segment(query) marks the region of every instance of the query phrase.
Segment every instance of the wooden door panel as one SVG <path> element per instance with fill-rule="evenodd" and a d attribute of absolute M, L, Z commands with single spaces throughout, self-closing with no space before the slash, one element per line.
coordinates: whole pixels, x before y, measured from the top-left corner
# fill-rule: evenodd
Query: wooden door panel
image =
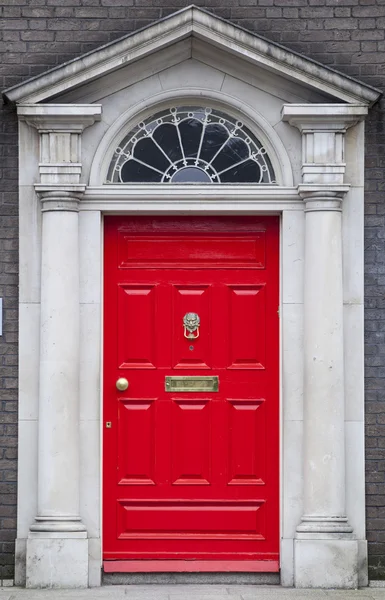
<path fill-rule="evenodd" d="M 209 398 L 172 398 L 172 415 L 171 419 L 172 427 L 172 485 L 211 485 L 211 432 L 212 428 L 211 415 L 211 403 Z"/>
<path fill-rule="evenodd" d="M 119 539 L 136 539 L 140 533 L 141 539 L 168 540 L 177 540 L 182 537 L 187 540 L 215 540 L 224 535 L 230 540 L 242 541 L 243 539 L 252 540 L 264 540 L 264 503 L 255 501 L 245 502 L 228 502 L 224 501 L 208 502 L 203 506 L 192 500 L 181 503 L 172 501 L 144 502 L 132 500 L 119 503 Z"/>
<path fill-rule="evenodd" d="M 118 300 L 118 320 L 117 324 L 118 348 L 118 366 L 123 369 L 133 368 L 140 369 L 155 369 L 155 347 L 156 339 L 155 318 L 155 285 L 119 285 Z M 140 335 L 138 335 L 138 323 L 140 323 Z"/>
<path fill-rule="evenodd" d="M 155 485 L 155 408 L 157 399 L 118 399 L 118 454 L 117 469 L 119 485 Z"/>
<path fill-rule="evenodd" d="M 229 453 L 229 476 L 228 485 L 265 485 L 266 451 L 266 405 L 264 399 L 247 399 L 228 399 L 228 423 L 229 441 L 228 445 Z"/>
<path fill-rule="evenodd" d="M 186 268 L 195 268 L 196 264 L 201 268 L 254 268 L 263 269 L 265 265 L 265 231 L 260 231 L 251 236 L 234 233 L 232 237 L 213 235 L 209 236 L 200 234 L 198 244 L 196 238 L 187 238 L 174 233 L 171 235 L 143 236 L 135 232 L 120 232 L 118 244 L 118 262 L 119 268 L 127 269 L 140 267 L 145 268 L 161 267 Z"/>
<path fill-rule="evenodd" d="M 277 217 L 197 218 L 106 217 L 105 225 L 104 392 L 104 421 L 111 421 L 111 428 L 104 429 L 103 518 L 103 554 L 105 560 L 180 560 L 277 561 L 279 544 L 279 492 L 278 317 L 278 221 Z M 219 391 L 167 392 L 165 385 L 166 376 L 217 376 L 219 381 Z M 185 339 L 182 317 L 188 312 L 196 312 L 200 318 L 199 337 Z M 126 392 L 119 392 L 114 385 L 118 377 L 126 377 L 130 384 Z"/>
<path fill-rule="evenodd" d="M 265 285 L 239 285 L 235 286 L 229 286 L 230 298 L 230 311 L 229 318 L 230 338 L 229 342 L 230 360 L 228 367 L 232 369 L 263 369 L 265 360 L 265 323 L 266 319 L 265 310 Z"/>
<path fill-rule="evenodd" d="M 211 330 L 210 322 L 211 308 L 211 285 L 205 285 L 201 286 L 193 285 L 173 285 L 172 322 L 172 349 L 173 357 L 172 364 L 175 369 L 184 369 L 188 368 L 203 369 L 210 369 L 212 365 L 211 362 L 211 336 L 209 335 L 192 340 L 188 343 L 184 335 L 184 331 L 182 325 L 184 315 L 189 312 L 194 312 L 198 314 L 202 322 Z"/>

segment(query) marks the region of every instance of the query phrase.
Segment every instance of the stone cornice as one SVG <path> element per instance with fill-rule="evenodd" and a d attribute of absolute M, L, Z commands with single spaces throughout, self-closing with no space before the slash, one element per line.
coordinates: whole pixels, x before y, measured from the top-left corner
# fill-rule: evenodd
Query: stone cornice
<path fill-rule="evenodd" d="M 102 110 L 102 106 L 97 104 L 76 104 L 72 105 L 66 104 L 22 104 L 17 106 L 17 112 L 20 120 L 25 122 L 42 132 L 66 132 L 81 133 L 86 127 L 90 126 L 101 119 Z"/>
<path fill-rule="evenodd" d="M 131 63 L 187 38 L 195 37 L 224 50 L 252 64 L 327 94 L 341 101 L 350 103 L 361 102 L 370 105 L 377 101 L 381 94 L 379 90 L 367 85 L 287 49 L 256 34 L 247 31 L 194 6 L 190 6 L 140 30 L 135 32 L 20 84 L 6 90 L 3 95 L 9 102 L 41 102 L 117 70 Z"/>
<path fill-rule="evenodd" d="M 363 104 L 285 104 L 282 109 L 282 116 L 283 120 L 296 127 L 302 132 L 309 131 L 339 131 L 344 132 L 348 128 L 354 125 L 365 118 L 368 113 L 368 107 Z"/>

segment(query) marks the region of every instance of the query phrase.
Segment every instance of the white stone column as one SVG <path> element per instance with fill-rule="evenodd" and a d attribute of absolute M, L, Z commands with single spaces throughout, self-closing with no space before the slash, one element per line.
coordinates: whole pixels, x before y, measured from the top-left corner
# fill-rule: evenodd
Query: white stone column
<path fill-rule="evenodd" d="M 305 205 L 305 261 L 304 284 L 304 363 L 305 371 L 304 392 L 306 401 L 304 408 L 304 514 L 297 532 L 347 532 L 351 532 L 345 513 L 345 459 L 344 436 L 344 361 L 343 338 L 343 314 L 341 197 L 333 192 L 303 192 Z"/>
<path fill-rule="evenodd" d="M 81 158 L 81 135 L 83 130 L 100 118 L 101 107 L 96 105 L 25 105 L 18 108 L 20 118 L 39 130 L 40 137 L 40 159 L 39 164 L 40 182 L 34 186 L 41 202 L 42 218 L 41 251 L 40 349 L 38 432 L 38 513 L 31 525 L 27 545 L 26 568 L 26 587 L 86 587 L 88 583 L 88 536 L 80 514 L 79 492 L 80 484 L 79 429 L 79 347 L 80 343 L 79 266 L 79 205 L 85 186 L 80 181 L 82 167 Z"/>
<path fill-rule="evenodd" d="M 296 587 L 355 588 L 358 584 L 358 545 L 346 515 L 345 492 L 345 441 L 344 386 L 342 233 L 342 204 L 344 195 L 349 189 L 344 180 L 345 167 L 344 148 L 346 129 L 366 115 L 367 107 L 340 105 L 286 105 L 282 117 L 300 130 L 302 135 L 302 181 L 297 188 L 304 201 L 305 221 L 304 313 L 304 384 L 303 513 L 294 544 L 294 580 Z"/>
<path fill-rule="evenodd" d="M 30 531 L 84 531 L 79 514 L 79 433 L 78 429 L 79 413 L 78 383 L 79 379 L 79 274 L 78 217 L 79 197 L 73 192 L 58 191 L 41 194 L 42 212 L 41 311 L 40 362 L 39 443 L 38 516 Z"/>
<path fill-rule="evenodd" d="M 295 571 L 294 578 L 296 587 L 321 587 L 356 588 L 358 583 L 358 546 L 346 517 L 345 491 L 344 361 L 343 330 L 342 233 L 341 213 L 342 195 L 331 191 L 308 192 L 301 190 L 305 205 L 305 261 L 304 284 L 304 450 L 304 491 L 303 498 L 304 510 L 295 541 Z"/>
<path fill-rule="evenodd" d="M 38 441 L 38 512 L 35 523 L 31 525 L 27 549 L 27 587 L 60 586 L 86 586 L 88 571 L 88 546 L 87 533 L 79 515 L 79 257 L 78 224 L 79 195 L 71 191 L 52 191 L 41 194 L 42 212 L 41 306 L 40 367 L 40 379 Z"/>

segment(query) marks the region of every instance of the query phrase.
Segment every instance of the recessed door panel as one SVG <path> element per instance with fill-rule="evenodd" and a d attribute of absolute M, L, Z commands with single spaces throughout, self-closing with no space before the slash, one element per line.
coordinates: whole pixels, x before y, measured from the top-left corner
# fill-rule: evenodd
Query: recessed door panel
<path fill-rule="evenodd" d="M 172 407 L 172 485 L 210 485 L 211 473 L 211 407 L 209 398 L 194 398 L 188 399 L 174 397 Z"/>
<path fill-rule="evenodd" d="M 177 369 L 195 368 L 202 369 L 211 369 L 211 325 L 210 321 L 211 315 L 211 286 L 174 285 L 173 288 L 173 309 L 172 313 L 173 325 L 172 337 L 173 359 L 173 366 Z M 183 321 L 185 314 L 194 313 L 198 315 L 199 319 L 205 329 L 206 335 L 200 336 L 200 329 L 191 333 L 183 327 Z"/>
<path fill-rule="evenodd" d="M 170 235 L 159 234 L 158 237 L 141 235 L 137 232 L 128 236 L 126 232 L 120 232 L 118 262 L 120 268 L 138 268 L 138 266 L 150 268 L 156 267 L 195 268 L 196 263 L 201 268 L 216 268 L 221 265 L 227 268 L 256 268 L 260 269 L 265 267 L 265 231 L 259 231 L 252 235 L 240 234 L 235 233 L 231 236 L 219 235 L 199 235 L 199 244 L 196 238 L 183 236 L 174 233 Z"/>
<path fill-rule="evenodd" d="M 230 314 L 229 319 L 230 339 L 229 343 L 230 359 L 229 368 L 238 369 L 263 369 L 265 360 L 265 285 L 256 285 L 244 286 L 234 285 L 229 287 L 230 295 Z"/>
<path fill-rule="evenodd" d="M 119 399 L 118 404 L 118 484 L 123 485 L 155 485 L 155 405 L 156 399 Z"/>
<path fill-rule="evenodd" d="M 183 503 L 170 501 L 146 502 L 125 501 L 119 504 L 119 538 L 133 539 L 178 540 L 182 534 L 185 539 L 196 540 L 214 540 L 219 536 L 225 535 L 228 539 L 242 541 L 243 539 L 264 540 L 264 503 L 252 502 L 208 502 L 204 505 L 193 501 L 187 501 Z"/>
<path fill-rule="evenodd" d="M 228 399 L 229 407 L 229 481 L 229 485 L 264 485 L 265 481 L 266 439 L 265 399 Z"/>
<path fill-rule="evenodd" d="M 105 217 L 104 379 L 103 561 L 143 561 L 143 571 L 154 561 L 166 561 L 171 571 L 184 560 L 191 564 L 206 560 L 213 569 L 234 569 L 243 562 L 262 561 L 273 571 L 278 564 L 279 534 L 278 271 L 278 217 L 235 217 Z M 116 388 L 117 379 L 127 379 L 126 390 Z"/>
<path fill-rule="evenodd" d="M 155 286 L 151 285 L 140 286 L 130 285 L 118 285 L 118 320 L 116 324 L 118 341 L 118 367 L 123 368 L 155 368 L 155 343 L 156 339 L 155 320 Z"/>

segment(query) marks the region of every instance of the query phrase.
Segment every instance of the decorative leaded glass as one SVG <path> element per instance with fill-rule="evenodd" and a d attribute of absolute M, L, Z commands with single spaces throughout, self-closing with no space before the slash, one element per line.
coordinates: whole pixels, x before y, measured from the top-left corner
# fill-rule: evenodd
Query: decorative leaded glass
<path fill-rule="evenodd" d="M 109 169 L 107 183 L 239 183 L 276 184 L 273 168 L 265 148 L 243 123 L 226 114 L 211 108 L 191 107 L 178 107 L 162 111 L 141 122 L 128 133 L 114 153 Z"/>

